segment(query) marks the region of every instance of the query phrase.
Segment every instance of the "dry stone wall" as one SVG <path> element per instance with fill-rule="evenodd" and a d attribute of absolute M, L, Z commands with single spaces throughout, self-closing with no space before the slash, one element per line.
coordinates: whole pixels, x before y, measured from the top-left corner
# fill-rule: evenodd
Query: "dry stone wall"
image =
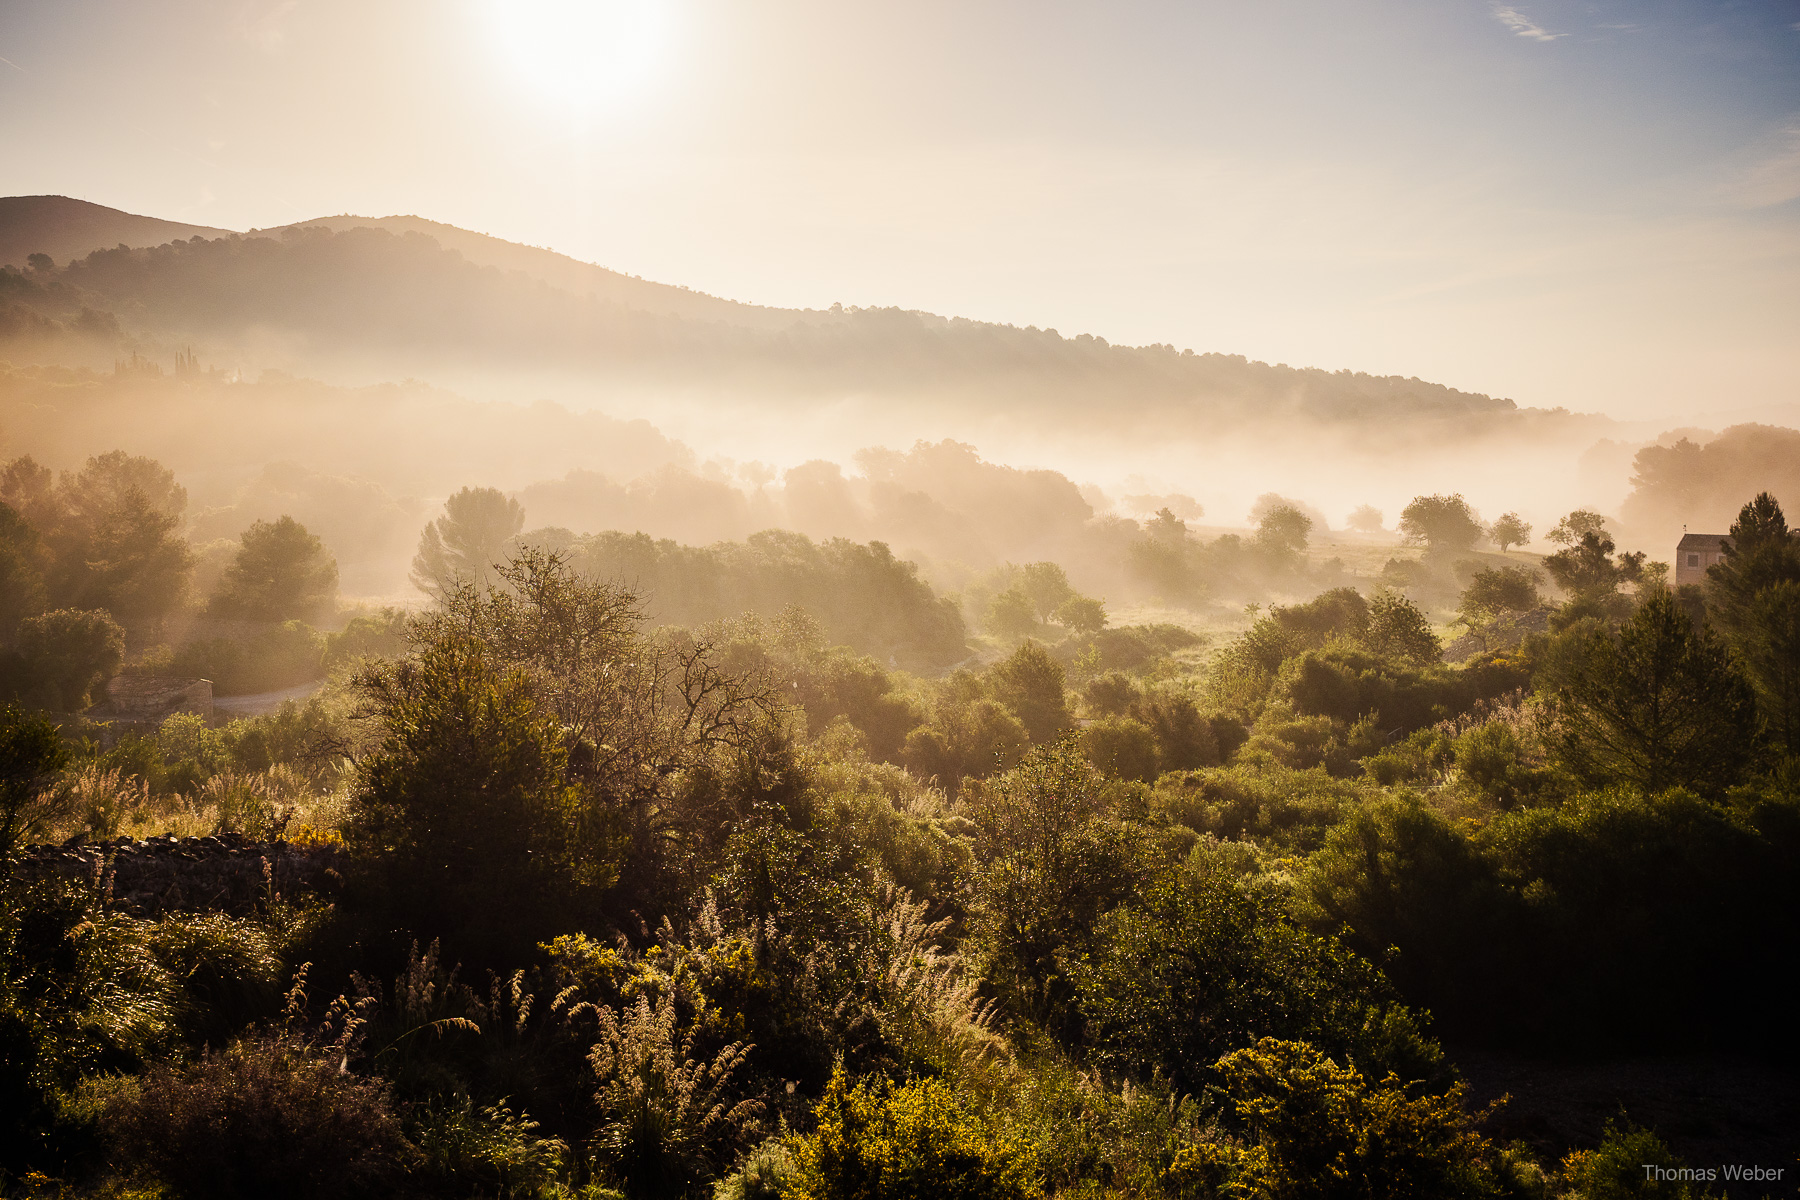
<path fill-rule="evenodd" d="M 141 840 L 122 838 L 104 842 L 28 847 L 14 867 L 14 876 L 27 879 L 62 878 L 93 881 L 128 911 L 145 916 L 173 910 L 216 910 L 240 915 L 252 912 L 276 895 L 294 901 L 306 894 L 333 895 L 342 881 L 343 851 L 334 845 L 299 845 L 283 841 L 259 842 L 241 835 L 181 838 L 168 835 Z"/>

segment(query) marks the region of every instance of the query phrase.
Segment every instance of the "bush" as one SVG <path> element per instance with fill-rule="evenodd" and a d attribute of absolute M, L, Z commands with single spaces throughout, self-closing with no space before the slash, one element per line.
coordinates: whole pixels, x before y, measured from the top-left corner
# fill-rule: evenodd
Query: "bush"
<path fill-rule="evenodd" d="M 115 1099 L 103 1119 L 120 1166 L 159 1181 L 187 1200 L 236 1200 L 248 1196 L 285 1200 L 385 1195 L 413 1156 L 383 1084 L 343 1072 L 336 1056 L 315 1052 L 286 1040 L 266 1036 L 232 1042 L 223 1052 L 206 1052 L 195 1064 L 155 1066 L 144 1075 L 138 1088 Z"/>
<path fill-rule="evenodd" d="M 1194 1091 L 1214 1081 L 1210 1069 L 1219 1056 L 1268 1036 L 1313 1042 L 1383 1070 L 1402 1070 L 1410 1080 L 1435 1072 L 1439 1056 L 1377 971 L 1333 940 L 1313 935 L 1295 925 L 1272 895 L 1249 892 L 1219 870 L 1196 875 L 1167 874 L 1138 899 L 1113 911 L 1101 923 L 1095 949 L 1072 967 L 1089 1038 L 1100 1062 L 1145 1073 L 1159 1072 L 1182 1091 Z"/>
<path fill-rule="evenodd" d="M 1412 1095 L 1394 1075 L 1372 1085 L 1355 1067 L 1343 1066 L 1305 1043 L 1265 1038 L 1220 1060 L 1217 1068 L 1252 1143 L 1248 1150 L 1219 1156 L 1236 1167 L 1240 1193 L 1286 1200 L 1351 1200 L 1355 1197 L 1380 1197 L 1384 1200 L 1448 1200 L 1502 1195 L 1493 1148 L 1471 1128 L 1472 1119 L 1461 1107 L 1461 1084 L 1442 1095 Z"/>
<path fill-rule="evenodd" d="M 1017 1200 L 1042 1194 L 1034 1147 L 995 1121 L 971 1110 L 946 1083 L 931 1078 L 896 1087 L 880 1079 L 863 1081 L 852 1089 L 840 1068 L 815 1111 L 816 1131 L 796 1141 L 793 1174 L 783 1195 L 794 1200 Z"/>
<path fill-rule="evenodd" d="M 297 620 L 268 628 L 245 640 L 216 639 L 187 642 L 175 651 L 168 670 L 177 675 L 210 679 L 219 695 L 254 694 L 294 687 L 323 677 L 326 640 L 316 630 Z"/>
<path fill-rule="evenodd" d="M 0 1113 L 0 1170 L 16 1171 L 46 1161 L 62 1096 L 89 1073 L 134 1069 L 170 1042 L 176 1024 L 177 983 L 150 950 L 148 924 L 105 909 L 96 888 L 60 881 L 33 883 L 0 880 Z"/>
<path fill-rule="evenodd" d="M 48 709 L 67 712 L 79 711 L 98 701 L 106 683 L 117 671 L 124 657 L 124 632 L 107 611 L 63 609 L 24 619 L 19 625 L 16 647 L 24 665 L 23 694 Z"/>

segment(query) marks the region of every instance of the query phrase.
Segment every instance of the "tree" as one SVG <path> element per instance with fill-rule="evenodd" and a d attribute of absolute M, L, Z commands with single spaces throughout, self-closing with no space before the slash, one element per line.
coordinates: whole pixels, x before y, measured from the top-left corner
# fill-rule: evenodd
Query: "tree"
<path fill-rule="evenodd" d="M 66 608 L 105 609 L 129 629 L 158 620 L 181 602 L 194 557 L 179 532 L 188 497 L 169 470 L 153 460 L 115 451 L 88 459 L 80 473 L 62 476 L 57 491 L 61 514 L 46 534 L 56 559 L 50 582 L 50 603 Z"/>
<path fill-rule="evenodd" d="M 1379 533 L 1384 527 L 1384 517 L 1381 511 L 1367 504 L 1358 507 L 1349 514 L 1346 522 L 1349 528 L 1364 533 Z"/>
<path fill-rule="evenodd" d="M 57 726 L 42 717 L 30 715 L 13 703 L 0 710 L 0 870 L 4 870 L 19 842 L 33 831 L 41 814 L 37 809 L 49 784 L 69 759 Z"/>
<path fill-rule="evenodd" d="M 1602 600 L 1615 594 L 1620 583 L 1641 580 L 1646 556 L 1641 550 L 1620 555 L 1617 562 L 1613 561 L 1614 544 L 1610 537 L 1588 530 L 1582 534 L 1578 542 L 1545 558 L 1542 563 L 1556 584 L 1573 598 L 1587 601 Z"/>
<path fill-rule="evenodd" d="M 1071 593 L 1069 597 L 1060 604 L 1052 614 L 1053 620 L 1076 633 L 1090 635 L 1100 632 L 1107 624 L 1107 616 L 1104 601 Z"/>
<path fill-rule="evenodd" d="M 1027 637 L 1037 629 L 1036 608 L 1028 594 L 1015 585 L 999 593 L 990 602 L 985 623 L 989 630 L 1005 638 L 1016 639 Z"/>
<path fill-rule="evenodd" d="M 1424 545 L 1430 554 L 1443 554 L 1467 552 L 1487 534 L 1477 514 L 1460 494 L 1415 497 L 1402 512 L 1399 528 L 1407 545 Z"/>
<path fill-rule="evenodd" d="M 1505 513 L 1493 523 L 1488 532 L 1489 539 L 1497 545 L 1501 553 L 1505 554 L 1509 547 L 1516 545 L 1524 545 L 1529 542 L 1532 526 L 1526 522 L 1515 512 Z"/>
<path fill-rule="evenodd" d="M 1367 631 L 1363 636 L 1364 643 L 1376 654 L 1423 666 L 1439 661 L 1442 654 L 1441 644 L 1424 615 L 1402 593 L 1383 588 L 1369 602 Z"/>
<path fill-rule="evenodd" d="M 124 657 L 124 632 L 106 611 L 62 609 L 29 618 L 21 622 L 16 643 L 24 664 L 29 694 L 51 710 L 67 712 L 81 711 L 94 702 L 95 694 L 117 671 Z"/>
<path fill-rule="evenodd" d="M 1260 520 L 1255 540 L 1258 547 L 1270 558 L 1280 562 L 1293 562 L 1303 555 L 1314 523 L 1311 518 L 1292 505 L 1282 504 L 1271 509 Z"/>
<path fill-rule="evenodd" d="M 1800 580 L 1800 533 L 1790 529 L 1780 506 L 1773 496 L 1765 491 L 1743 507 L 1723 547 L 1724 560 L 1708 569 L 1707 594 L 1708 614 L 1731 637 L 1741 636 L 1749 628 L 1758 592 L 1778 582 Z"/>
<path fill-rule="evenodd" d="M 1785 579 L 1758 590 L 1735 641 L 1757 694 L 1758 710 L 1771 739 L 1789 756 L 1800 757 L 1800 582 Z"/>
<path fill-rule="evenodd" d="M 1031 601 L 1039 621 L 1048 621 L 1059 606 L 1075 594 L 1062 567 L 1052 562 L 1036 562 L 1025 565 L 1021 571 L 1021 577 L 1017 585 Z"/>
<path fill-rule="evenodd" d="M 242 534 L 240 549 L 228 567 L 211 601 L 212 611 L 221 616 L 257 621 L 315 620 L 335 604 L 338 584 L 337 564 L 318 538 L 286 514 L 273 523 L 258 520 Z"/>
<path fill-rule="evenodd" d="M 46 602 L 45 572 L 49 564 L 48 555 L 38 534 L 12 506 L 0 500 L 0 639 L 8 638 L 22 618 L 42 611 Z"/>
<path fill-rule="evenodd" d="M 1697 628 L 1668 591 L 1659 589 L 1646 600 L 1615 634 L 1595 637 L 1558 696 L 1556 742 L 1561 759 L 1578 775 L 1597 783 L 1621 779 L 1651 793 L 1684 786 L 1711 795 L 1737 780 L 1750 757 L 1757 719 L 1752 691 L 1723 642 L 1704 628 Z"/>
<path fill-rule="evenodd" d="M 1102 778 L 1084 759 L 1075 738 L 1065 738 L 1052 746 L 1035 748 L 1013 771 L 979 789 L 968 808 L 976 826 L 977 892 L 970 914 L 972 948 L 988 984 L 1011 1010 L 1053 1029 L 1071 1015 L 1075 992 L 1068 968 L 1092 945 L 1100 916 L 1137 890 L 1149 872 L 1150 853 L 1139 828 L 1109 819 L 1102 809 Z"/>
<path fill-rule="evenodd" d="M 1473 628 L 1508 618 L 1518 617 L 1539 607 L 1542 601 L 1537 587 L 1543 577 L 1535 570 L 1524 566 L 1478 570 L 1462 594 L 1458 606 L 1462 622 Z"/>
<path fill-rule="evenodd" d="M 1606 539 L 1605 519 L 1601 514 L 1588 510 L 1576 510 L 1566 515 L 1546 535 L 1546 539 L 1566 547 L 1578 546 L 1590 534 Z"/>
<path fill-rule="evenodd" d="M 61 502 L 57 496 L 53 473 L 27 455 L 11 461 L 0 475 L 0 500 L 16 510 L 22 519 L 41 535 L 47 535 L 60 523 L 64 514 Z"/>
<path fill-rule="evenodd" d="M 345 838 L 361 859 L 380 861 L 370 878 L 393 914 L 422 936 L 451 936 L 485 956 L 516 942 L 527 946 L 579 927 L 583 915 L 592 917 L 599 894 L 617 878 L 616 853 L 595 810 L 596 797 L 586 794 L 569 772 L 569 742 L 560 724 L 539 704 L 524 673 L 494 666 L 480 640 L 445 636 L 427 643 L 405 664 L 366 671 L 358 685 L 382 730 L 380 743 L 360 764 Z"/>
<path fill-rule="evenodd" d="M 1709 568 L 1706 589 L 1707 614 L 1742 658 L 1757 693 L 1759 709 L 1771 737 L 1790 755 L 1800 754 L 1800 535 L 1789 529 L 1781 507 L 1769 493 L 1762 493 L 1743 507 L 1724 548 L 1724 561 Z"/>
<path fill-rule="evenodd" d="M 524 507 L 495 488 L 464 488 L 446 500 L 445 514 L 425 527 L 409 576 L 414 585 L 435 599 L 443 599 L 461 580 L 483 588 L 495 578 L 495 569 L 504 557 L 507 545 L 524 528 Z"/>
<path fill-rule="evenodd" d="M 1029 732 L 1033 742 L 1040 745 L 1047 743 L 1072 724 L 1064 690 L 1065 678 L 1062 666 L 1036 641 L 1028 641 L 1019 647 L 1011 656 L 994 667 L 992 675 L 996 698 L 1019 717 Z"/>

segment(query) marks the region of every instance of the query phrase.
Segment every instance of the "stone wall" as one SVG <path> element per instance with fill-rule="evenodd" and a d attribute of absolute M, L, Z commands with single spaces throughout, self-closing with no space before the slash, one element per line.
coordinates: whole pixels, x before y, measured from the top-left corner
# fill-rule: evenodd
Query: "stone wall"
<path fill-rule="evenodd" d="M 171 677 L 118 675 L 107 683 L 107 700 L 89 714 L 95 718 L 158 723 L 176 713 L 192 713 L 210 721 L 214 707 L 213 685 L 209 680 Z"/>
<path fill-rule="evenodd" d="M 76 845 L 28 847 L 14 867 L 15 876 L 26 879 L 63 878 L 97 881 L 125 909 L 141 916 L 172 910 L 216 910 L 241 915 L 257 910 L 273 893 L 292 901 L 306 894 L 334 894 L 342 881 L 343 851 L 338 846 L 298 845 L 282 841 L 262 843 L 239 835 L 182 838 L 166 835 L 139 841 L 128 838 Z"/>

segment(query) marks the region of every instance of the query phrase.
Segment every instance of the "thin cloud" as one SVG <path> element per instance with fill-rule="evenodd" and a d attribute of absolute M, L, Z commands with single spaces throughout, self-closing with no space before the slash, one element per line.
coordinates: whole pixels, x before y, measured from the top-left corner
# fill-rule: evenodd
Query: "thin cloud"
<path fill-rule="evenodd" d="M 1765 142 L 1756 161 L 1728 189 L 1740 203 L 1753 207 L 1768 207 L 1786 203 L 1800 197 L 1800 122 L 1795 122 Z"/>
<path fill-rule="evenodd" d="M 1549 42 L 1568 35 L 1550 32 L 1513 7 L 1504 5 L 1495 5 L 1492 10 L 1494 17 L 1513 31 L 1516 36 L 1543 42 Z"/>

